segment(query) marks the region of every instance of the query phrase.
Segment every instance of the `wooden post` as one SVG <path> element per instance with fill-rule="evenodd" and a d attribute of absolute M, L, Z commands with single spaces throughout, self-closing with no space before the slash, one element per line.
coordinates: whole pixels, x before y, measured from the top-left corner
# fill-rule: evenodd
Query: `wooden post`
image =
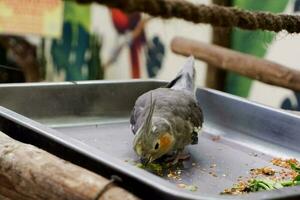
<path fill-rule="evenodd" d="M 80 167 L 58 158 L 34 146 L 19 142 L 5 135 L 4 133 L 0 132 L 0 194 L 10 199 L 27 200 L 49 199 L 58 200 L 102 200 L 106 199 L 125 200 L 136 200 L 137 198 L 123 189 L 114 185 L 109 184 L 110 181 L 98 175 Z M 107 188 L 108 184 L 111 186 Z"/>
<path fill-rule="evenodd" d="M 215 45 L 205 44 L 205 43 L 180 37 L 175 37 L 171 43 L 171 47 L 173 52 L 186 56 L 193 55 L 198 59 L 199 59 L 223 69 L 238 73 L 238 74 L 270 84 L 290 89 L 297 91 L 300 91 L 300 71 L 292 69 L 277 63 L 242 53 L 228 49 Z"/>
<path fill-rule="evenodd" d="M 40 76 L 39 72 L 40 68 L 37 57 L 36 52 L 36 47 L 34 46 L 24 39 L 20 37 L 10 36 L 1 36 L 0 39 L 0 45 L 8 51 L 13 54 L 14 60 L 16 63 L 22 70 L 24 74 L 27 83 L 28 82 L 35 82 L 40 81 Z"/>
<path fill-rule="evenodd" d="M 207 87 L 219 90 L 224 91 L 225 87 L 226 73 L 226 71 L 213 65 L 207 65 L 206 83 L 206 87 Z M 232 28 L 217 27 L 213 27 L 212 30 L 212 43 L 221 46 L 226 47 L 230 47 L 231 29 Z M 225 6 L 231 6 L 231 0 L 213 0 L 213 4 L 215 4 Z"/>

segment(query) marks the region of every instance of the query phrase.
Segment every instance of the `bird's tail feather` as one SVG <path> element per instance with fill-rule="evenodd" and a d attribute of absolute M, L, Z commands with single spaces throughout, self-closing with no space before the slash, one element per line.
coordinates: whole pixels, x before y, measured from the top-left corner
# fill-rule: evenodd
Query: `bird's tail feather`
<path fill-rule="evenodd" d="M 194 62 L 194 57 L 192 56 L 190 56 L 187 60 L 179 73 L 177 74 L 176 78 L 171 81 L 167 86 L 169 88 L 176 90 L 187 90 L 191 92 L 195 91 L 194 90 L 195 75 Z"/>

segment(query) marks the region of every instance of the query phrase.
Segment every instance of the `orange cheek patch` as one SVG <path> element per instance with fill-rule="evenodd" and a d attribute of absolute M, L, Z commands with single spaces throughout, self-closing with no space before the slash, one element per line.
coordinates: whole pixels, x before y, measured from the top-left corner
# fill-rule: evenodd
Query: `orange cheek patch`
<path fill-rule="evenodd" d="M 160 146 L 163 151 L 164 149 L 164 151 L 169 149 L 170 148 L 173 141 L 173 137 L 168 133 L 164 134 L 164 135 L 160 137 Z"/>

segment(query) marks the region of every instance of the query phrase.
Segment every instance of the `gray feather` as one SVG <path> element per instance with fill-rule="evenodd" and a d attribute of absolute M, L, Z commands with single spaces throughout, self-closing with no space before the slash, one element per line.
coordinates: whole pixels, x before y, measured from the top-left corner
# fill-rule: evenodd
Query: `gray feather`
<path fill-rule="evenodd" d="M 151 92 L 150 94 L 150 106 L 149 110 L 148 115 L 144 123 L 145 129 L 146 127 L 146 129 L 148 133 L 150 128 L 151 130 L 151 123 L 154 110 L 155 104 L 155 100 L 153 100 L 153 96 Z"/>
<path fill-rule="evenodd" d="M 194 92 L 195 73 L 194 64 L 194 57 L 192 56 L 190 56 L 187 60 L 186 62 L 179 73 L 177 75 L 175 79 L 171 81 L 169 86 L 171 89 L 178 90 L 186 90 L 190 92 Z"/>

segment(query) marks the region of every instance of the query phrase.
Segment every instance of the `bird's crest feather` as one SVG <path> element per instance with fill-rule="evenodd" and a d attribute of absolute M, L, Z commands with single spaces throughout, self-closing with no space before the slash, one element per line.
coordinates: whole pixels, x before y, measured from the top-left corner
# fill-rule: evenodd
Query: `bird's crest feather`
<path fill-rule="evenodd" d="M 153 100 L 152 93 L 150 93 L 150 105 L 148 114 L 146 119 L 144 123 L 145 128 L 147 133 L 151 132 L 150 129 L 151 129 L 152 119 L 153 114 L 155 105 L 155 100 Z"/>

